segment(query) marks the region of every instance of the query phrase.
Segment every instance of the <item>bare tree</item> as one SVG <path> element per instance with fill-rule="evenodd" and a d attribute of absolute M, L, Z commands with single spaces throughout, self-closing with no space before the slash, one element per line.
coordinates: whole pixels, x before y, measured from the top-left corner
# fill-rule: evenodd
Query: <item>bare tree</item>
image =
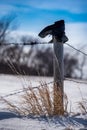
<path fill-rule="evenodd" d="M 81 59 L 81 56 L 80 57 L 81 60 L 80 61 L 78 68 L 77 68 L 80 74 L 79 78 L 82 79 L 84 75 L 84 69 L 83 69 L 85 65 L 86 61 L 86 58 L 84 54 Z"/>
<path fill-rule="evenodd" d="M 6 43 L 6 37 L 7 35 L 10 31 L 11 30 L 14 28 L 14 24 L 13 26 L 12 23 L 15 18 L 15 16 L 5 16 L 1 18 L 0 21 L 0 45 L 2 45 L 5 41 Z"/>
<path fill-rule="evenodd" d="M 12 63 L 19 64 L 20 64 L 21 56 L 21 52 L 22 54 L 21 50 L 22 50 L 20 46 L 16 45 L 11 45 L 13 46 L 10 46 L 7 48 L 3 50 L 2 56 L 2 60 L 3 62 L 7 62 L 9 59 Z"/>
<path fill-rule="evenodd" d="M 34 55 L 33 55 L 31 60 L 31 64 L 36 70 L 40 75 L 47 75 L 52 76 L 53 74 L 53 55 L 52 48 L 49 47 L 45 49 L 42 48 L 44 47 L 40 48 L 39 47 L 35 49 L 37 50 L 35 52 L 34 50 Z"/>
<path fill-rule="evenodd" d="M 86 56 L 82 54 L 81 54 L 77 51 L 73 56 L 73 57 L 77 57 L 78 61 L 78 64 L 76 68 L 78 72 L 78 78 L 83 79 L 84 75 L 84 67 L 86 64 Z M 85 49 L 87 45 L 87 44 L 80 44 L 82 45 L 78 45 L 80 46 L 79 50 L 83 50 L 81 51 L 85 50 Z"/>
<path fill-rule="evenodd" d="M 75 73 L 76 68 L 78 71 L 79 66 L 78 63 L 78 59 L 74 57 L 70 56 L 69 52 L 68 54 L 67 52 L 64 57 L 64 72 L 66 77 L 77 77 L 77 76 Z"/>

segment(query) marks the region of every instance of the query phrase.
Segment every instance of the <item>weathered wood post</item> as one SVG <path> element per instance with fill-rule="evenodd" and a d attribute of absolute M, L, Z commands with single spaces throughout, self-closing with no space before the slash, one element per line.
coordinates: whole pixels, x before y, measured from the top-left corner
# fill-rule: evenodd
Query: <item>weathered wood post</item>
<path fill-rule="evenodd" d="M 54 45 L 54 60 L 53 58 L 54 65 L 54 69 L 53 67 L 54 71 L 54 115 L 63 115 L 64 111 L 63 104 L 63 81 L 64 77 L 63 70 L 64 69 L 63 66 L 64 65 L 63 60 L 63 44 L 57 40 L 56 36 L 53 37 Z"/>
<path fill-rule="evenodd" d="M 67 41 L 68 39 L 65 35 L 65 27 L 64 20 L 61 20 L 56 22 L 52 25 L 48 26 L 42 30 L 39 34 L 39 36 L 43 38 L 49 34 L 51 34 L 53 38 L 52 41 L 54 44 L 54 60 L 53 58 L 54 62 L 54 112 L 53 110 L 54 115 L 63 115 L 64 113 L 63 98 L 63 93 L 64 95 L 63 89 L 63 85 L 64 73 L 63 68 L 64 70 L 63 55 L 63 43 Z"/>

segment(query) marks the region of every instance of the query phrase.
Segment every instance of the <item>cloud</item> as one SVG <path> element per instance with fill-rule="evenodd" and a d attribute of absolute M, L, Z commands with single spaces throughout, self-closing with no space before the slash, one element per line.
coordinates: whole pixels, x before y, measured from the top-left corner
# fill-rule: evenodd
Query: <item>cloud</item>
<path fill-rule="evenodd" d="M 69 39 L 68 43 L 70 43 L 72 45 L 76 45 L 76 47 L 79 43 L 79 45 L 86 44 L 87 42 L 87 23 L 70 23 L 66 24 L 66 29 L 65 30 L 66 34 Z M 19 30 L 13 31 L 12 35 L 13 33 L 13 37 L 14 36 L 18 37 L 22 35 L 28 35 L 36 37 L 38 37 L 38 30 L 36 29 L 35 31 L 33 30 L 30 31 L 22 30 L 22 28 Z M 48 37 L 50 36 L 47 37 L 43 39 L 42 40 L 47 42 L 51 40 L 52 37 Z"/>
<path fill-rule="evenodd" d="M 48 42 L 50 40 L 49 37 L 47 37 L 43 39 L 38 36 L 38 33 L 31 31 L 33 32 L 28 31 L 18 30 L 14 31 L 11 31 L 8 36 L 8 40 L 10 37 L 10 43 L 12 43 L 14 39 L 15 42 L 19 42 L 20 44 L 20 38 L 23 36 L 27 36 L 31 38 L 37 39 L 39 41 L 44 42 Z M 12 39 L 12 40 L 11 41 L 11 39 Z"/>
<path fill-rule="evenodd" d="M 86 1 L 84 2 L 81 0 L 77 1 L 79 0 L 76 1 L 76 0 L 69 1 L 71 0 L 62 0 L 64 1 L 58 0 L 53 1 L 55 0 L 48 0 L 40 1 L 42 0 L 33 1 L 35 0 L 31 0 L 26 4 L 28 4 L 34 7 L 41 9 L 55 10 L 58 9 L 56 10 L 60 9 L 58 10 L 64 10 L 75 13 L 83 13 L 87 12 L 87 2 Z"/>
<path fill-rule="evenodd" d="M 23 13 L 27 13 L 32 10 L 27 6 L 19 6 L 21 7 L 11 4 L 0 4 L 0 14 L 1 16 L 5 15 L 9 15 L 7 14 L 12 13 L 18 15 Z"/>
<path fill-rule="evenodd" d="M 69 39 L 69 43 L 73 44 L 71 45 L 76 44 L 83 44 L 87 43 L 87 23 L 70 23 L 66 24 L 66 35 L 67 35 Z"/>
<path fill-rule="evenodd" d="M 13 6 L 18 5 L 22 5 L 18 7 L 21 8 L 21 6 L 27 6 L 23 9 L 27 10 L 25 8 L 29 9 L 30 7 L 30 6 L 34 8 L 42 9 L 51 10 L 64 10 L 74 13 L 78 13 L 76 14 L 80 13 L 78 14 L 83 13 L 87 13 L 87 1 L 85 0 L 84 2 L 81 0 L 23 0 L 25 1 L 21 0 L 12 0 L 6 1 L 8 0 L 2 0 L 4 1 L 0 1 L 1 4 L 4 3 L 2 4 L 15 5 Z"/>
<path fill-rule="evenodd" d="M 10 5 L 0 4 L 0 14 L 1 16 L 6 15 L 7 15 L 9 12 L 14 11 L 15 7 L 14 9 L 14 6 Z"/>

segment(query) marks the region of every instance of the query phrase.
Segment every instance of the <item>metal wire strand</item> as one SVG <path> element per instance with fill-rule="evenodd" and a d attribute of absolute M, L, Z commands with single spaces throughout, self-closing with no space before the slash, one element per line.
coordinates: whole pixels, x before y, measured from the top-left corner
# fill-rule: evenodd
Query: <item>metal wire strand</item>
<path fill-rule="evenodd" d="M 87 53 L 84 52 L 76 48 L 68 43 L 64 43 L 73 49 L 79 52 L 80 53 L 81 53 L 86 56 L 87 56 Z"/>

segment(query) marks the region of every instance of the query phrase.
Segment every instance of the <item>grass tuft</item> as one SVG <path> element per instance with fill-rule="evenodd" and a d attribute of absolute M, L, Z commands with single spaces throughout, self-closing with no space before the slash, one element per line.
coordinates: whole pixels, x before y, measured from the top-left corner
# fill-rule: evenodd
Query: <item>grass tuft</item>
<path fill-rule="evenodd" d="M 54 91 L 52 87 L 50 87 L 45 83 L 40 83 L 40 87 L 33 89 L 35 88 L 29 87 L 28 87 L 26 91 L 26 88 L 23 88 L 24 92 L 21 96 L 20 99 L 20 103 L 15 105 L 14 102 L 9 101 L 3 98 L 0 100 L 3 100 L 7 105 L 8 110 L 15 112 L 20 115 L 22 115 L 26 116 L 31 114 L 34 115 L 52 116 L 55 115 L 56 111 L 57 110 L 61 110 L 60 101 L 61 103 L 61 95 L 60 91 L 58 97 L 59 98 L 55 98 L 55 99 L 59 101 L 55 101 L 56 105 L 55 103 L 56 108 L 56 109 L 54 107 L 54 95 Z M 64 113 L 69 113 L 67 112 L 68 100 L 67 95 L 64 94 L 64 110 L 63 108 L 64 112 L 63 110 Z M 58 94 L 59 93 L 55 93 L 56 94 Z M 54 110 L 54 109 L 55 109 L 55 113 Z M 55 96 L 57 97 L 57 95 Z"/>
<path fill-rule="evenodd" d="M 50 117 L 53 113 L 53 106 L 52 93 L 50 91 L 49 87 L 45 84 L 46 85 L 41 84 L 41 87 L 37 88 L 38 89 L 33 89 L 29 87 L 28 90 L 28 92 L 27 90 L 23 96 L 22 94 L 22 101 L 24 101 L 20 104 L 24 104 L 22 106 L 22 108 L 25 112 L 26 110 L 26 114 L 41 115 L 50 115 Z"/>
<path fill-rule="evenodd" d="M 82 99 L 82 101 L 78 102 L 78 105 L 80 110 L 82 114 L 86 114 L 87 112 L 87 99 Z"/>

